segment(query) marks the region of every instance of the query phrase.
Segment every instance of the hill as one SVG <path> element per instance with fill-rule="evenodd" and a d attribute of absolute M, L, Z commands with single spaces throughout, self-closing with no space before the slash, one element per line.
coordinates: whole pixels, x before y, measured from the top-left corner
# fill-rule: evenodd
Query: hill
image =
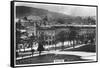
<path fill-rule="evenodd" d="M 52 24 L 55 24 L 56 21 L 56 24 L 74 24 L 72 25 L 78 24 L 76 25 L 80 24 L 85 25 L 83 24 L 87 25 L 92 24 L 90 23 L 95 24 L 95 20 L 90 19 L 92 18 L 87 19 L 89 18 L 85 19 L 84 18 L 77 16 L 72 16 L 61 13 L 48 11 L 49 10 L 38 8 L 33 7 L 21 6 L 16 6 L 16 16 L 17 18 L 21 18 L 27 16 L 25 17 L 30 16 L 38 16 L 42 18 L 45 16 L 47 16 L 50 24 L 52 21 Z M 88 23 L 88 21 L 89 21 L 89 22 Z"/>
<path fill-rule="evenodd" d="M 18 18 L 26 16 L 34 15 L 35 16 L 41 16 L 45 15 L 57 18 L 60 17 L 68 17 L 70 16 L 60 13 L 52 12 L 47 10 L 33 7 L 21 6 L 16 6 L 16 17 Z"/>

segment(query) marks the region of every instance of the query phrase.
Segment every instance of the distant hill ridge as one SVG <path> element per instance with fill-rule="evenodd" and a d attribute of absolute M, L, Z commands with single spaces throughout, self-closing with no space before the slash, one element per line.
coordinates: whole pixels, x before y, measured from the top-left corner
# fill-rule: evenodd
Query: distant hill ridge
<path fill-rule="evenodd" d="M 48 11 L 46 10 L 36 8 L 23 6 L 16 6 L 16 17 L 18 18 L 26 16 L 35 15 L 35 16 L 39 16 L 47 14 Z"/>
<path fill-rule="evenodd" d="M 50 15 L 51 15 L 51 16 L 56 18 L 57 17 L 71 17 L 69 16 L 61 13 L 53 12 L 49 11 L 44 9 L 32 7 L 22 6 L 16 6 L 16 17 L 19 18 L 21 17 L 33 15 L 37 16 Z"/>
<path fill-rule="evenodd" d="M 51 11 L 39 8 L 32 7 L 24 6 L 16 6 L 16 17 L 18 18 L 22 18 L 26 16 L 26 17 L 29 16 L 38 16 L 42 18 L 43 16 L 47 16 L 50 20 L 55 20 L 51 22 L 51 23 L 55 24 L 56 21 L 56 24 L 71 24 L 75 25 L 78 24 L 76 25 L 80 24 L 78 25 L 83 24 L 87 25 L 89 24 L 91 24 L 86 21 L 85 20 L 85 24 L 83 19 L 84 18 L 77 16 L 73 16 L 67 15 L 62 13 L 52 12 Z M 93 24 L 94 24 L 94 23 L 93 22 Z"/>

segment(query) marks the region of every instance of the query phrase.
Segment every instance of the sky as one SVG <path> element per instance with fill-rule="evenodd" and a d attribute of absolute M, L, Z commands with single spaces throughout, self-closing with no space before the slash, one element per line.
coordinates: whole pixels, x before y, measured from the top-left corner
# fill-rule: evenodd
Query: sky
<path fill-rule="evenodd" d="M 30 3 L 20 2 L 16 2 L 15 5 L 18 6 L 25 6 L 38 8 L 45 9 L 50 11 L 62 13 L 67 15 L 78 16 L 96 16 L 96 7 L 82 6 L 68 5 L 61 5 L 53 4 L 49 4 L 35 3 Z"/>

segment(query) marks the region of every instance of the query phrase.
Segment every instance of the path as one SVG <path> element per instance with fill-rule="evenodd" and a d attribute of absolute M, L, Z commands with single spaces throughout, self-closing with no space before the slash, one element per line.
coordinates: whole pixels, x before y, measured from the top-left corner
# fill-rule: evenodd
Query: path
<path fill-rule="evenodd" d="M 41 55 L 48 54 L 59 54 L 70 55 L 74 55 L 81 56 L 82 59 L 87 59 L 91 60 L 96 61 L 96 53 L 89 52 L 85 52 L 73 51 L 46 51 L 42 53 L 41 54 Z M 32 56 L 26 56 L 24 57 L 23 58 L 28 58 L 31 57 L 32 57 Z M 35 56 L 39 56 L 39 54 L 34 54 L 36 55 L 33 55 L 33 57 Z M 23 57 L 21 57 L 17 58 L 17 60 L 21 59 L 23 59 L 21 58 Z"/>
<path fill-rule="evenodd" d="M 44 51 L 40 54 L 42 55 L 47 54 L 61 54 L 70 55 L 74 55 L 81 56 L 82 59 L 87 59 L 94 60 L 95 62 L 96 58 L 96 53 L 91 52 L 87 52 L 75 51 L 61 51 L 61 48 L 60 50 L 56 50 L 55 52 L 55 50 L 49 51 Z M 37 51 L 33 56 L 31 54 L 30 56 L 18 57 L 17 60 L 25 58 L 27 58 L 36 56 L 40 56 L 39 55 Z M 85 44 L 81 44 L 83 45 L 78 45 L 74 47 L 77 48 L 87 45 Z M 63 50 L 73 49 L 73 47 L 70 47 Z"/>

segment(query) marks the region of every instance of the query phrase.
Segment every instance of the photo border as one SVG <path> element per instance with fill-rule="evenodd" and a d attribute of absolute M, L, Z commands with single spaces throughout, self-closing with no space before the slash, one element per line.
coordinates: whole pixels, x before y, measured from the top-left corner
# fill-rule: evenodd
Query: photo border
<path fill-rule="evenodd" d="M 11 58 L 10 56 L 10 63 L 11 61 L 10 66 L 13 67 L 23 67 L 37 66 L 43 66 L 52 65 L 56 65 L 69 64 L 74 64 L 85 63 L 89 63 L 98 62 L 98 6 L 96 5 L 90 5 L 76 4 L 71 4 L 65 3 L 67 4 L 63 3 L 59 3 L 47 2 L 43 2 L 29 1 L 11 1 L 11 28 L 10 29 L 11 33 L 10 31 L 11 35 L 10 33 L 11 40 L 10 38 L 11 44 L 10 42 L 11 46 L 10 49 L 11 55 L 10 53 Z M 68 5 L 81 6 L 94 7 L 96 7 L 96 61 L 87 61 L 77 62 L 77 61 L 73 63 L 66 63 L 68 62 L 60 63 L 49 63 L 40 65 L 42 64 L 38 63 L 40 64 L 30 64 L 32 65 L 28 64 L 28 66 L 26 63 L 26 66 L 24 65 L 22 65 L 16 66 L 15 62 L 16 64 L 15 55 L 16 53 L 15 52 L 16 48 L 15 50 L 15 44 L 14 40 L 15 42 L 14 34 L 15 36 L 14 31 L 15 28 L 14 21 L 15 23 L 14 18 L 15 20 L 14 11 L 15 13 L 14 8 L 15 5 L 14 4 L 15 2 L 19 2 L 32 3 L 38 3 L 42 4 L 40 3 L 45 4 L 51 4 L 55 5 L 53 4 L 58 5 Z"/>

